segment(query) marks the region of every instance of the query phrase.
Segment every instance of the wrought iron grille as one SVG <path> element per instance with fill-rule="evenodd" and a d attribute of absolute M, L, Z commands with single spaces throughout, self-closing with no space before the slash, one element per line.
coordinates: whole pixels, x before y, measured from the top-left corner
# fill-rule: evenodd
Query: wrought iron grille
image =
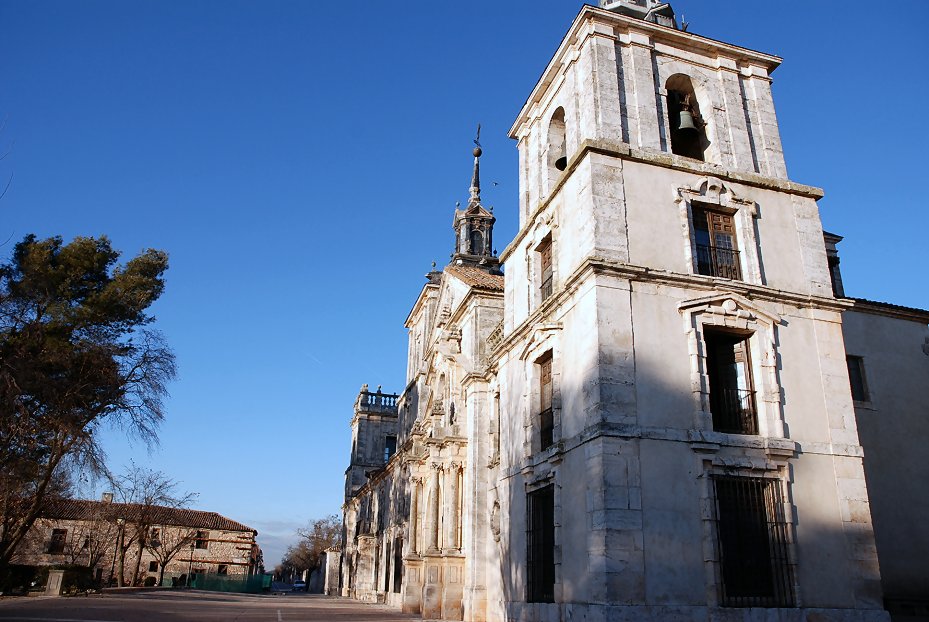
<path fill-rule="evenodd" d="M 737 280 L 742 280 L 740 266 L 739 251 L 732 249 L 696 244 L 697 258 L 697 270 L 699 274 Z"/>
<path fill-rule="evenodd" d="M 737 434 L 758 434 L 755 392 L 751 390 L 733 389 L 711 389 L 710 399 L 714 430 L 721 432 Z"/>
<path fill-rule="evenodd" d="M 540 428 L 541 450 L 545 450 L 553 444 L 553 437 L 554 429 L 552 408 L 547 408 L 540 413 Z"/>
<path fill-rule="evenodd" d="M 541 296 L 542 302 L 546 300 L 551 296 L 553 289 L 553 281 L 552 276 L 550 273 L 547 278 L 542 282 L 541 289 Z"/>
<path fill-rule="evenodd" d="M 794 607 L 793 579 L 788 550 L 788 526 L 785 515 L 780 481 L 760 478 L 729 476 L 714 476 L 716 499 L 716 519 L 719 550 L 719 596 L 721 605 L 729 607 Z"/>
<path fill-rule="evenodd" d="M 527 536 L 527 602 L 554 602 L 555 565 L 554 560 L 554 486 L 550 485 L 527 494 L 528 511 Z"/>

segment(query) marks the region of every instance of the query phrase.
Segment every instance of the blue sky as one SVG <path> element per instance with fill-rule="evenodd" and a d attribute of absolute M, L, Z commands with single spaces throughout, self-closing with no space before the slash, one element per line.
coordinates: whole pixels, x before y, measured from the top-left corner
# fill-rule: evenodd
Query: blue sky
<path fill-rule="evenodd" d="M 339 510 L 349 447 L 351 406 L 362 382 L 399 392 L 405 384 L 406 335 L 402 324 L 434 260 L 443 266 L 452 250 L 451 220 L 455 202 L 467 200 L 474 126 L 482 122 L 484 204 L 495 206 L 499 251 L 517 231 L 517 152 L 506 132 L 582 3 L 572 0 L 436 2 L 32 1 L 0 0 L 0 149 L 0 175 L 14 179 L 0 206 L 1 256 L 25 235 L 108 235 L 127 257 L 151 246 L 170 253 L 167 290 L 153 311 L 178 357 L 179 378 L 172 386 L 159 448 L 151 453 L 111 431 L 104 441 L 114 469 L 131 461 L 163 470 L 200 495 L 197 505 L 259 528 L 268 566 L 274 566 L 297 525 Z M 871 2 L 677 0 L 673 4 L 692 32 L 785 57 L 773 86 L 790 178 L 826 189 L 820 205 L 825 228 L 846 237 L 840 248 L 847 294 L 929 308 L 924 246 L 926 200 L 919 183 L 928 135 L 924 112 L 929 95 L 921 70 L 929 52 L 929 2 L 906 0 L 879 15 Z"/>

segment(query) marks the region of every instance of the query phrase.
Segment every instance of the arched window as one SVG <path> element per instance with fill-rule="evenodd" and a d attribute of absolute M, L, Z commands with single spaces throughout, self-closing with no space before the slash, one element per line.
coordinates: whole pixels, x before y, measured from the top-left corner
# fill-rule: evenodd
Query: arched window
<path fill-rule="evenodd" d="M 552 174 L 552 179 L 557 178 L 558 172 L 565 171 L 567 164 L 566 137 L 565 112 L 562 107 L 558 107 L 555 111 L 549 124 L 548 137 L 548 165 L 557 171 Z"/>
<path fill-rule="evenodd" d="M 705 129 L 705 123 L 701 114 L 698 100 L 690 78 L 682 74 L 675 74 L 669 78 L 666 85 L 667 95 L 667 104 L 671 150 L 674 154 L 705 161 L 705 150 L 709 145 Z"/>
<path fill-rule="evenodd" d="M 484 255 L 484 250 L 483 235 L 481 231 L 473 229 L 470 235 L 470 251 L 472 255 Z"/>

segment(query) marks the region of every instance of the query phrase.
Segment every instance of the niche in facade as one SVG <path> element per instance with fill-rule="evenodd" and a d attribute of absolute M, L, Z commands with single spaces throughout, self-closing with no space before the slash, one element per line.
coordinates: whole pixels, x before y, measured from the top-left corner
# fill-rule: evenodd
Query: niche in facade
<path fill-rule="evenodd" d="M 704 161 L 706 149 L 710 145 L 706 135 L 705 123 L 700 112 L 700 105 L 690 78 L 682 74 L 676 74 L 669 78 L 666 84 L 668 109 L 669 133 L 672 153 Z"/>

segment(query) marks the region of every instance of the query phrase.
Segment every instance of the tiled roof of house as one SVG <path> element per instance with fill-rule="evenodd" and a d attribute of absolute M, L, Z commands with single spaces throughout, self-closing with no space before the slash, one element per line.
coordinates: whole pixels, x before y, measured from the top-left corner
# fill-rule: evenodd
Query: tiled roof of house
<path fill-rule="evenodd" d="M 504 291 L 504 277 L 501 275 L 494 275 L 478 268 L 466 266 L 446 266 L 445 271 L 458 278 L 470 286 L 495 291 Z"/>
<path fill-rule="evenodd" d="M 905 306 L 886 302 L 870 300 L 862 298 L 850 297 L 856 304 L 856 308 L 861 309 L 862 306 L 883 310 L 890 312 L 898 312 L 915 316 L 921 316 L 924 320 L 929 314 L 929 310 Z"/>
<path fill-rule="evenodd" d="M 103 518 L 109 520 L 120 518 L 131 520 L 138 516 L 145 506 L 134 504 L 72 499 L 61 499 L 51 503 L 47 509 L 41 513 L 41 517 L 71 520 L 91 520 Z M 174 508 L 159 506 L 152 506 L 152 523 L 157 524 L 228 531 L 246 531 L 258 534 L 255 529 L 216 513 L 182 508 Z"/>

